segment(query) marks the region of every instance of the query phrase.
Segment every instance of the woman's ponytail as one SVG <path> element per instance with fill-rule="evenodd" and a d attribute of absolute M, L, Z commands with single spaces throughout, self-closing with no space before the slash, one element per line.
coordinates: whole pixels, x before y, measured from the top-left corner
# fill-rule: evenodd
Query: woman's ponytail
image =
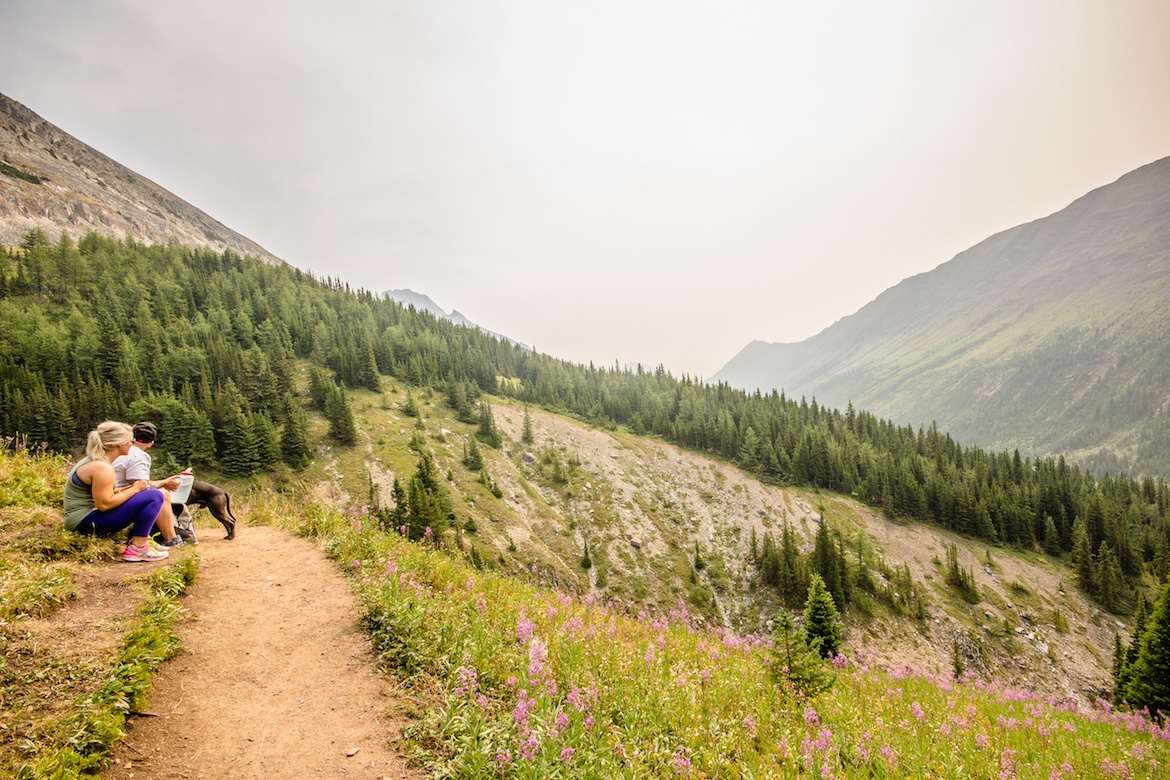
<path fill-rule="evenodd" d="M 131 427 L 125 423 L 114 421 L 105 421 L 87 435 L 86 453 L 92 461 L 104 459 L 108 450 L 116 446 L 132 441 L 133 436 Z"/>

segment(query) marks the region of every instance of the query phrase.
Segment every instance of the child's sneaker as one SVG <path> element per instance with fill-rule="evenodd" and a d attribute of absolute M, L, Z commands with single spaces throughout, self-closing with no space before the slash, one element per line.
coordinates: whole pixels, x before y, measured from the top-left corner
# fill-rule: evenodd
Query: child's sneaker
<path fill-rule="evenodd" d="M 184 545 L 184 540 L 177 534 L 169 540 L 164 541 L 160 543 L 160 546 L 164 548 Z"/>
<path fill-rule="evenodd" d="M 128 562 L 159 561 L 168 557 L 168 553 L 165 549 L 161 551 L 156 551 L 149 543 L 142 548 L 138 548 L 131 544 L 128 544 L 122 556 L 123 561 Z"/>

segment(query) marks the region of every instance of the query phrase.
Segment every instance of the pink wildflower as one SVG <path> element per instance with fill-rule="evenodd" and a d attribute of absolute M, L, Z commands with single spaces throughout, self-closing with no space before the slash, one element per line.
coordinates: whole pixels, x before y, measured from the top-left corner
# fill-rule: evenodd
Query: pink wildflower
<path fill-rule="evenodd" d="M 528 674 L 530 679 L 540 677 L 543 670 L 543 666 L 544 662 L 547 658 L 547 649 L 545 645 L 538 637 L 534 637 L 529 646 L 529 665 Z"/>
<path fill-rule="evenodd" d="M 532 637 L 534 629 L 534 624 L 530 621 L 522 617 L 518 622 L 517 627 L 517 637 L 521 644 L 526 643 Z"/>

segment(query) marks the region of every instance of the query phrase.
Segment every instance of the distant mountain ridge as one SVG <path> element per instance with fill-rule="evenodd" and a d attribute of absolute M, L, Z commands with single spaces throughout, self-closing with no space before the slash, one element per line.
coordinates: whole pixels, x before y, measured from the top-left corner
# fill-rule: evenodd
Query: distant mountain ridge
<path fill-rule="evenodd" d="M 1070 454 L 1096 469 L 1170 476 L 1170 156 L 1136 170 L 1088 194 L 1051 216 L 998 233 L 929 272 L 906 279 L 858 311 L 803 342 L 792 344 L 751 343 L 710 379 L 737 387 L 785 390 L 791 396 L 815 397 L 820 404 L 843 409 L 848 403 L 903 424 L 927 425 L 933 420 L 965 444 L 1020 450 L 1027 454 Z"/>
<path fill-rule="evenodd" d="M 425 294 L 404 288 L 384 291 L 382 296 L 406 306 L 413 306 L 420 311 L 427 311 L 436 317 L 448 320 L 457 325 L 478 329 L 486 334 L 502 339 L 526 349 L 530 347 L 501 334 L 489 330 L 471 321 L 456 310 L 448 312 L 443 309 Z"/>
<path fill-rule="evenodd" d="M 53 243 L 63 231 L 75 241 L 91 231 L 118 239 L 129 237 L 146 244 L 167 243 L 208 247 L 218 252 L 229 250 L 273 263 L 283 263 L 278 257 L 148 179 L 132 171 L 51 124 L 15 100 L 0 93 L 0 245 L 16 246 L 29 231 L 40 228 Z"/>

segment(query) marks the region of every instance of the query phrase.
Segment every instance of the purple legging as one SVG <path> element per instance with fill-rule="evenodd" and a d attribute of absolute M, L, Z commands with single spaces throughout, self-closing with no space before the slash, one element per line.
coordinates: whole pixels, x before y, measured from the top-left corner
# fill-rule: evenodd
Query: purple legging
<path fill-rule="evenodd" d="M 112 536 L 132 525 L 131 537 L 144 537 L 149 536 L 163 504 L 164 497 L 162 492 L 155 488 L 150 488 L 132 496 L 120 505 L 110 510 L 104 511 L 95 509 L 85 517 L 75 530 L 80 533 L 101 536 Z"/>

